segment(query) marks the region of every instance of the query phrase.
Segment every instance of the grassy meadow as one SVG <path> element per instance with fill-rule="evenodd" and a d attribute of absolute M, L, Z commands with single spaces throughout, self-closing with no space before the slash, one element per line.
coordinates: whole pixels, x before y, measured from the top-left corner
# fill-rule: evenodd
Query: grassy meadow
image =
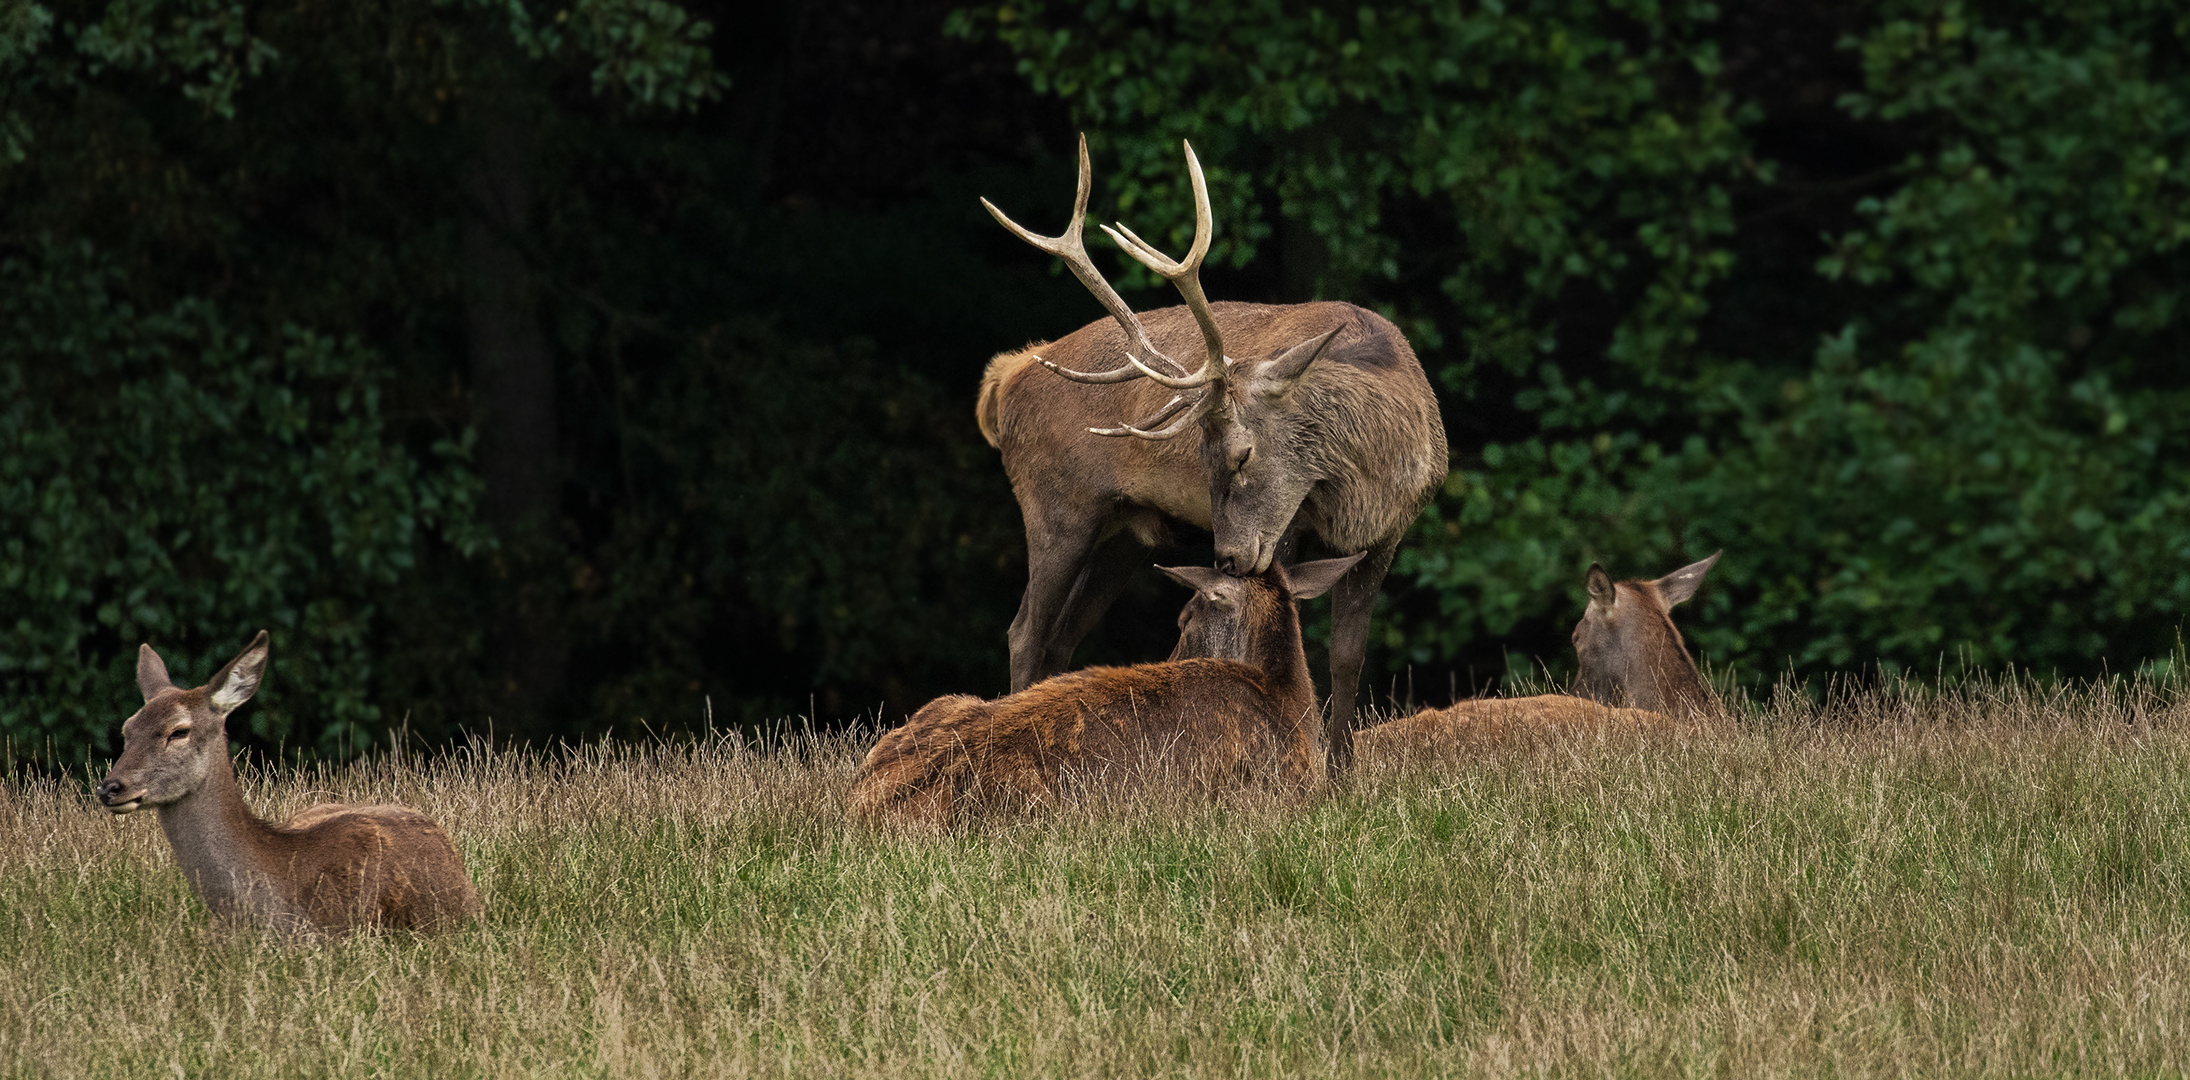
<path fill-rule="evenodd" d="M 681 1076 L 2159 1075 L 2190 1070 L 2190 704 L 2165 685 L 2054 689 L 1995 679 L 1934 691 L 1912 686 L 1744 707 L 1738 732 L 1705 738 L 1559 737 L 1513 738 L 1408 761 L 1369 761 L 1348 788 L 1300 808 L 1255 799 L 1134 798 L 937 837 L 847 827 L 841 801 L 864 738 L 486 752 L 298 771 L 246 771 L 246 798 L 273 815 L 326 799 L 411 802 L 438 817 L 458 839 L 488 905 L 484 922 L 436 938 L 380 932 L 301 942 L 210 926 L 149 813 L 112 819 L 74 781 L 0 780 L 0 1077 Z"/>

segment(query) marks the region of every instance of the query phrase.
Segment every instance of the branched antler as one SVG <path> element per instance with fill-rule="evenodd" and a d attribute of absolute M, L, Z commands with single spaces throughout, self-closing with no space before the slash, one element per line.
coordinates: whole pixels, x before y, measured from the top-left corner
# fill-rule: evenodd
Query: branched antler
<path fill-rule="evenodd" d="M 1060 237 L 1042 237 L 1016 224 L 984 198 L 981 203 L 1005 227 L 1026 242 L 1061 259 L 1122 326 L 1130 344 L 1125 365 L 1107 372 L 1077 372 L 1042 359 L 1044 366 L 1068 379 L 1093 384 L 1116 384 L 1144 377 L 1171 389 L 1201 393 L 1175 396 L 1159 411 L 1140 421 L 1111 428 L 1089 428 L 1094 434 L 1158 440 L 1172 438 L 1199 420 L 1224 399 L 1227 364 L 1219 332 L 1197 275 L 1213 239 L 1213 216 L 1204 175 L 1190 144 L 1182 143 L 1195 198 L 1196 226 L 1194 242 L 1184 260 L 1171 260 L 1123 225 L 1101 227 L 1127 253 L 1178 288 L 1201 331 L 1207 353 L 1202 369 L 1192 373 L 1154 347 L 1137 317 L 1091 263 L 1081 238 L 1091 181 L 1091 168 L 1084 133 L 1080 139 L 1078 187 L 1072 219 Z M 1179 372 L 1175 375 L 1157 369 L 1141 357 Z"/>

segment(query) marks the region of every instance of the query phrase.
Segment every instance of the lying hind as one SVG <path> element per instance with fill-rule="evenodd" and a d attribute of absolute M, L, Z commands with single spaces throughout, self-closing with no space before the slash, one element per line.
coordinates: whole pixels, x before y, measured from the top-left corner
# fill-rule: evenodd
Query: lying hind
<path fill-rule="evenodd" d="M 1164 568 L 1168 575 L 1196 590 L 1181 616 L 1182 639 L 1171 661 L 1127 667 L 1101 667 L 1060 675 L 993 702 L 959 694 L 934 700 L 879 740 L 856 773 L 848 799 L 851 816 L 864 821 L 948 826 L 982 812 L 1020 810 L 1050 804 L 1067 785 L 1179 776 L 1214 789 L 1264 782 L 1294 796 L 1319 790 L 1326 781 L 1326 762 L 1319 736 L 1319 710 L 1303 652 L 1295 601 L 1321 595 L 1361 556 L 1270 569 L 1247 579 L 1199 568 Z M 1210 658 L 1211 651 L 1239 658 Z"/>
<path fill-rule="evenodd" d="M 1691 598 L 1720 555 L 1716 554 L 1653 581 L 1612 581 L 1600 566 L 1591 565 L 1586 580 L 1590 601 L 1573 633 L 1580 666 L 1574 695 L 1474 699 L 1392 720 L 1357 733 L 1364 754 L 1385 753 L 1463 740 L 1488 739 L 1529 732 L 1640 732 L 1682 734 L 1704 731 L 1720 721 L 1715 703 L 1672 620 L 1670 608 Z"/>

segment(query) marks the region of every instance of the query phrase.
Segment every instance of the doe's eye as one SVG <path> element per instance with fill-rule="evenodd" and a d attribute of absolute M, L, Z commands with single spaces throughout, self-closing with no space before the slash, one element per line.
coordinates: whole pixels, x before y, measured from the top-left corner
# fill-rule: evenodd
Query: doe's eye
<path fill-rule="evenodd" d="M 190 734 L 191 728 L 186 726 L 175 729 L 168 734 L 167 738 L 169 742 L 174 742 L 183 740 Z"/>

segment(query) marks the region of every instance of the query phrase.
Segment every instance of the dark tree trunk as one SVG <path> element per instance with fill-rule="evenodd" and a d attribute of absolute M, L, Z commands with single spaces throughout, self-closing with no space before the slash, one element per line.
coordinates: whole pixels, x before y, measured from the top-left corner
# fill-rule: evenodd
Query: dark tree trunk
<path fill-rule="evenodd" d="M 530 124 L 509 93 L 488 89 L 474 118 L 478 149 L 465 178 L 468 212 L 461 243 L 470 358 L 486 516 L 502 545 L 496 571 L 508 583 L 488 638 L 498 700 L 496 719 L 521 734 L 537 730 L 565 687 L 569 645 L 564 629 L 560 586 L 564 544 L 557 524 L 562 468 L 557 426 L 556 363 L 543 328 L 539 291 L 523 248 L 531 226 L 534 143 Z"/>

